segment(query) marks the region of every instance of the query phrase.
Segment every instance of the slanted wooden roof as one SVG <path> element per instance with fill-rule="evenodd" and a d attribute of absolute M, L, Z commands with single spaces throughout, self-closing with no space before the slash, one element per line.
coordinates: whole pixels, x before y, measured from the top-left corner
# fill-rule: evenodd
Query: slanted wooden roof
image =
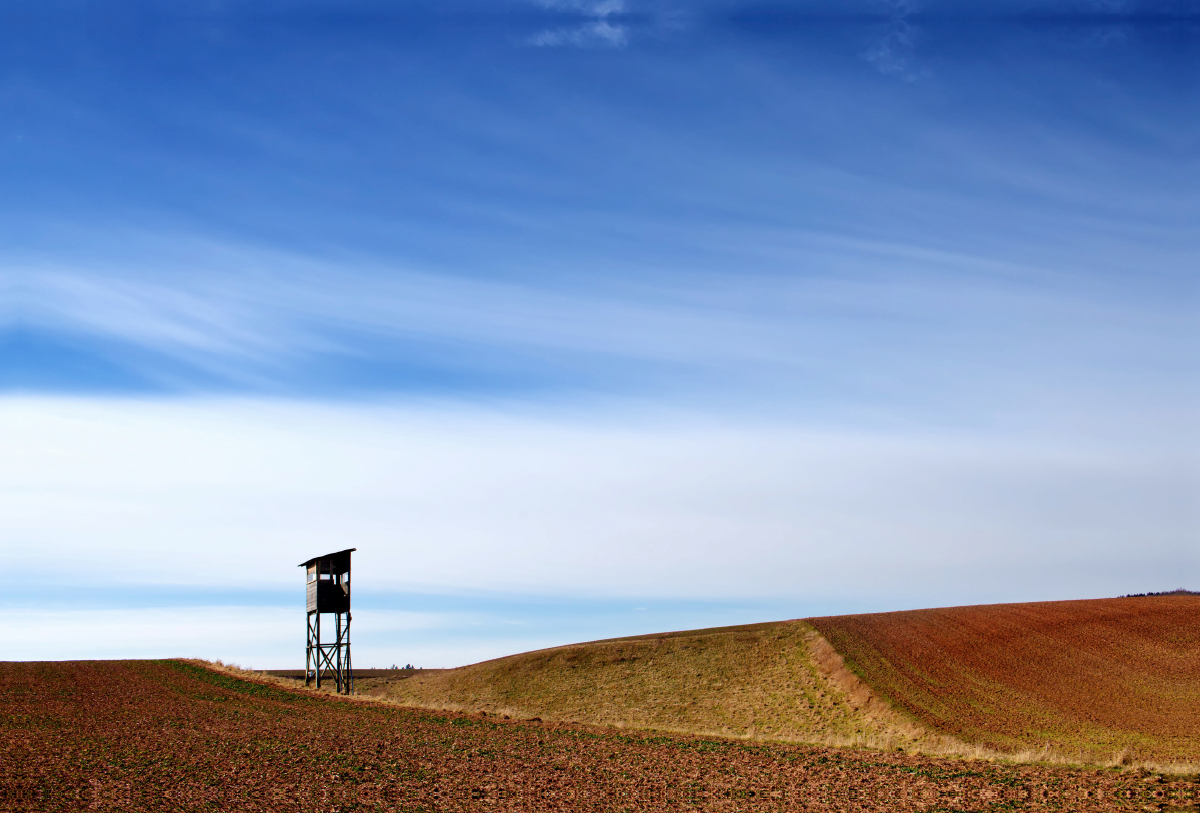
<path fill-rule="evenodd" d="M 351 552 L 356 551 L 356 547 L 336 552 L 314 557 L 300 564 L 299 567 L 307 567 L 315 563 L 328 560 L 332 560 L 338 570 L 349 569 L 350 556 Z"/>

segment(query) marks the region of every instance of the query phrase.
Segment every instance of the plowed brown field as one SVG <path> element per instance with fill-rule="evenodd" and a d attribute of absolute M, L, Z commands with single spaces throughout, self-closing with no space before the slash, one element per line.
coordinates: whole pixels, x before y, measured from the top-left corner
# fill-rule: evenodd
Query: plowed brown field
<path fill-rule="evenodd" d="M 184 811 L 515 810 L 910 811 L 1057 810 L 1194 809 L 1200 787 L 1194 782 L 1140 773 L 933 759 L 914 755 L 765 744 L 681 736 L 632 735 L 618 730 L 446 714 L 336 698 L 244 679 L 183 662 L 0 663 L 0 810 Z"/>
<path fill-rule="evenodd" d="M 1077 750 L 1083 759 L 1093 760 L 1125 751 L 1131 759 L 1200 762 L 1200 595 L 1170 595 L 1133 598 L 977 606 L 808 619 L 872 688 L 927 725 L 967 741 L 1002 748 L 1036 748 L 1049 744 L 1067 757 Z"/>

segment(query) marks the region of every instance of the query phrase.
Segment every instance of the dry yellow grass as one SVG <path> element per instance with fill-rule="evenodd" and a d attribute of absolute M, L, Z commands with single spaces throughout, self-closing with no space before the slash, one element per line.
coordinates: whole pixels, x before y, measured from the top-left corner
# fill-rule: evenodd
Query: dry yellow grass
<path fill-rule="evenodd" d="M 472 711 L 517 717 L 745 738 L 895 748 L 930 742 L 931 734 L 882 703 L 841 664 L 841 660 L 811 626 L 801 620 L 607 640 L 541 650 L 401 680 L 359 681 L 363 694 L 418 707 Z"/>
<path fill-rule="evenodd" d="M 1065 744 L 1002 750 L 962 740 L 928 726 L 877 693 L 845 665 L 842 656 L 807 621 L 789 621 L 615 639 L 557 647 L 402 679 L 368 679 L 358 681 L 360 696 L 411 706 L 649 730 L 752 739 L 914 751 L 939 756 L 1049 764 L 1098 765 L 1193 775 L 1200 767 L 1189 762 L 1130 760 L 1128 752 L 1086 753 Z"/>

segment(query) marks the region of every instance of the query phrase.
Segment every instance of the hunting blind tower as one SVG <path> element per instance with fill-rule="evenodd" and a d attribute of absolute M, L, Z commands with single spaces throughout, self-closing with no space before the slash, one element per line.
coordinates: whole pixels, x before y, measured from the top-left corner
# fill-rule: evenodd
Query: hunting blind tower
<path fill-rule="evenodd" d="M 310 559 L 299 566 L 306 568 L 307 608 L 307 633 L 305 686 L 315 679 L 316 688 L 320 688 L 323 675 L 333 678 L 338 693 L 352 694 L 353 676 L 350 647 L 350 587 L 351 553 L 357 549 L 352 548 Z M 335 616 L 335 637 L 333 643 L 321 643 L 321 617 L 324 613 Z"/>

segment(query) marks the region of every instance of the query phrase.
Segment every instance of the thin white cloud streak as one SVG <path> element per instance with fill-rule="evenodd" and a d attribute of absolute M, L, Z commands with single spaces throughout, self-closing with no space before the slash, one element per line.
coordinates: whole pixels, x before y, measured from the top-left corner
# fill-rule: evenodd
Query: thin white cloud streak
<path fill-rule="evenodd" d="M 969 584 L 978 595 L 1028 599 L 1034 583 L 1050 598 L 1143 589 L 1200 577 L 1195 545 L 1197 476 L 1190 453 L 1152 443 L 1102 443 L 1080 436 L 885 435 L 672 415 L 597 421 L 581 416 L 552 418 L 448 408 L 325 407 L 263 402 L 155 403 L 11 398 L 0 401 L 0 541 L 15 572 L 49 574 L 59 581 L 119 578 L 136 582 L 286 588 L 295 580 L 295 563 L 326 549 L 357 546 L 359 582 L 390 589 L 483 590 L 513 594 L 727 598 L 896 596 L 933 604 Z"/>
<path fill-rule="evenodd" d="M 617 48 L 627 46 L 629 39 L 628 27 L 601 19 L 575 26 L 543 31 L 529 38 L 528 44 L 538 47 L 572 46 L 584 48 L 591 47 L 612 47 Z"/>
<path fill-rule="evenodd" d="M 581 24 L 544 30 L 528 38 L 527 44 L 537 47 L 571 46 L 584 48 L 593 47 L 609 47 L 618 48 L 626 46 L 629 40 L 628 26 L 610 21 L 612 16 L 626 13 L 626 7 L 622 0 L 601 0 L 597 2 L 587 2 L 583 0 L 539 0 L 538 5 L 549 9 L 577 13 L 589 19 Z"/>
<path fill-rule="evenodd" d="M 795 268 L 790 276 L 697 273 L 687 276 L 654 268 L 635 278 L 609 279 L 602 285 L 484 280 L 372 265 L 318 261 L 275 252 L 181 241 L 188 248 L 144 256 L 124 267 L 109 262 L 49 265 L 33 259 L 8 260 L 0 279 L 0 328 L 20 327 L 125 343 L 194 364 L 249 387 L 284 378 L 316 354 L 385 355 L 408 343 L 448 341 L 458 348 L 450 363 L 473 363 L 476 352 L 552 353 L 670 366 L 706 378 L 707 386 L 810 390 L 812 381 L 856 391 L 863 402 L 887 409 L 890 400 L 921 389 L 944 404 L 990 398 L 1011 412 L 1033 392 L 1070 400 L 1107 391 L 1116 402 L 1138 391 L 1172 409 L 1163 389 L 1177 388 L 1192 360 L 1184 348 L 1196 329 L 1184 302 L 1142 301 L 1117 287 L 1094 282 L 1085 287 L 1070 274 L 910 246 L 763 232 L 762 242 L 740 253 L 753 264 Z"/>

